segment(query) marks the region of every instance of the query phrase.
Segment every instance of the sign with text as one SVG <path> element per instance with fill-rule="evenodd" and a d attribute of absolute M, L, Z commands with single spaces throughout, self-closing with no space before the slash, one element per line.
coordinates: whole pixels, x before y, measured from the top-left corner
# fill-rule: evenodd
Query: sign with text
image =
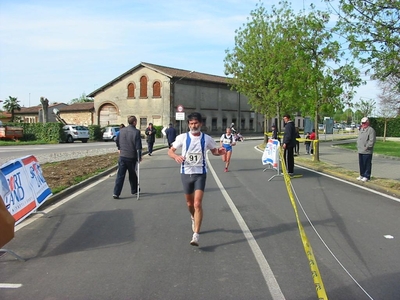
<path fill-rule="evenodd" d="M 269 139 L 267 143 L 264 151 L 262 157 L 262 161 L 263 165 L 267 165 L 268 164 L 272 166 L 272 167 L 276 169 L 278 168 L 279 152 L 279 148 L 280 144 L 278 140 L 273 139 Z"/>
<path fill-rule="evenodd" d="M 27 217 L 33 212 L 37 210 L 52 194 L 52 193 L 45 180 L 40 166 L 35 156 L 28 156 L 13 160 L 3 164 L 0 168 L 6 179 L 10 189 L 10 193 L 3 198 L 6 206 L 9 211 L 13 216 L 17 224 Z"/>
<path fill-rule="evenodd" d="M 185 113 L 183 112 L 176 112 L 176 120 L 181 121 L 185 120 Z"/>

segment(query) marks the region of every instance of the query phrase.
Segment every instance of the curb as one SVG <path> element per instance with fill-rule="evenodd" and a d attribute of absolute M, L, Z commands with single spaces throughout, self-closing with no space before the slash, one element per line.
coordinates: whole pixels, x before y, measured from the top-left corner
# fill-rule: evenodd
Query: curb
<path fill-rule="evenodd" d="M 81 188 L 82 188 L 98 180 L 103 177 L 109 176 L 112 173 L 117 171 L 118 167 L 118 165 L 116 165 L 104 171 L 85 180 L 77 184 L 71 186 L 63 190 L 47 199 L 43 205 L 39 207 L 41 209 L 53 204 L 62 199 L 69 196 Z M 166 148 L 168 146 L 164 146 L 156 148 L 152 152 Z M 142 151 L 142 156 L 146 155 L 149 151 Z"/>
<path fill-rule="evenodd" d="M 53 204 L 62 199 L 72 194 L 83 187 L 84 187 L 94 182 L 103 177 L 105 177 L 114 172 L 118 169 L 118 168 L 117 164 L 116 166 L 110 168 L 81 182 L 75 185 L 71 186 L 64 190 L 52 196 L 48 199 L 45 202 L 40 208 L 41 209 Z"/>

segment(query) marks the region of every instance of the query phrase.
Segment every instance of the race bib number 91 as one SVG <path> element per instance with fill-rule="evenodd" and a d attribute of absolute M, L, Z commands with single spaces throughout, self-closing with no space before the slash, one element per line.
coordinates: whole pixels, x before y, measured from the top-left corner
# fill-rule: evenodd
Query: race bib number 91
<path fill-rule="evenodd" d="M 186 154 L 186 158 L 185 160 L 186 164 L 190 165 L 191 166 L 201 166 L 202 158 L 202 154 L 201 152 L 199 153 L 188 153 Z"/>

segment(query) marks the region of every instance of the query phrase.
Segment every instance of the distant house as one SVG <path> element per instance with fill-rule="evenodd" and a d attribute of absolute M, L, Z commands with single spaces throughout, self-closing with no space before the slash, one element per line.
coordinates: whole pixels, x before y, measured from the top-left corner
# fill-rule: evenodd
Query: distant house
<path fill-rule="evenodd" d="M 20 119 L 20 122 L 27 123 L 43 123 L 43 112 L 41 104 L 36 106 L 28 107 L 21 107 L 21 111 L 14 111 L 14 117 Z M 49 122 L 57 122 L 57 121 L 53 113 L 54 108 L 55 109 L 59 109 L 63 107 L 68 105 L 64 103 L 56 103 L 52 104 L 49 104 L 48 111 L 48 118 Z"/>
<path fill-rule="evenodd" d="M 64 103 L 60 103 L 50 104 L 48 108 L 48 118 L 49 122 L 58 122 L 55 113 L 57 111 L 59 112 L 60 116 L 67 124 L 88 125 L 94 125 L 94 102 L 87 102 L 85 103 L 77 103 L 69 105 Z M 21 122 L 28 123 L 43 123 L 43 112 L 41 104 L 36 106 L 28 107 L 22 107 L 20 111 L 14 111 L 15 118 L 19 118 Z"/>
<path fill-rule="evenodd" d="M 76 103 L 59 108 L 60 117 L 68 124 L 86 125 L 84 126 L 94 125 L 94 114 L 95 116 L 94 103 L 92 102 L 87 102 L 83 103 Z M 52 113 L 54 117 L 54 112 L 52 112 Z"/>
<path fill-rule="evenodd" d="M 227 82 L 227 77 L 219 76 L 157 65 L 148 63 L 141 63 L 87 95 L 94 98 L 95 119 L 94 123 L 103 126 L 114 124 L 127 123 L 127 118 L 131 115 L 135 115 L 138 119 L 138 128 L 144 130 L 149 123 L 160 126 L 166 126 L 171 122 L 178 130 L 183 132 L 187 130 L 186 117 L 192 112 L 200 112 L 204 118 L 202 130 L 215 134 L 223 132 L 231 123 L 235 123 L 235 128 L 245 133 L 263 133 L 264 117 L 251 109 L 246 96 L 231 89 Z M 178 112 L 178 107 L 183 110 Z"/>
<path fill-rule="evenodd" d="M 6 123 L 11 121 L 11 113 L 7 112 L 0 112 L 0 120 L 2 123 Z"/>

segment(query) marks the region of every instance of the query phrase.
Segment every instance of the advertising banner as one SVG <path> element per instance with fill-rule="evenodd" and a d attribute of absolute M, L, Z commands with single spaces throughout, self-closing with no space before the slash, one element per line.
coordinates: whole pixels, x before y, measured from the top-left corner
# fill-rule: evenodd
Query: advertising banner
<path fill-rule="evenodd" d="M 52 195 L 51 191 L 45 180 L 40 166 L 35 156 L 28 156 L 13 160 L 3 164 L 0 168 L 6 179 L 11 192 L 3 197 L 6 207 L 13 216 L 17 224 L 34 212 Z"/>
<path fill-rule="evenodd" d="M 262 161 L 263 165 L 271 165 L 274 169 L 278 169 L 279 163 L 278 165 L 279 157 L 279 150 L 280 144 L 278 140 L 273 139 L 269 139 L 264 150 L 262 157 Z"/>

